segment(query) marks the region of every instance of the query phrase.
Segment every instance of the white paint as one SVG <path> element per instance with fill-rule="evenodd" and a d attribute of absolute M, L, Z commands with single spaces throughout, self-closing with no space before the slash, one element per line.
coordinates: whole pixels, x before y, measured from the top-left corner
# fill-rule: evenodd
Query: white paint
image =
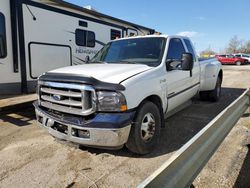
<path fill-rule="evenodd" d="M 215 59 L 204 61 L 200 64 L 196 58 L 192 72 L 192 77 L 190 77 L 190 72 L 181 70 L 166 71 L 166 67 L 165 63 L 168 49 L 168 45 L 171 38 L 180 38 L 182 41 L 188 37 L 160 35 L 168 40 L 165 49 L 162 61 L 160 65 L 156 67 L 150 67 L 146 65 L 134 64 L 88 64 L 71 67 L 67 67 L 51 71 L 52 73 L 72 74 L 83 75 L 81 76 L 92 77 L 104 82 L 115 83 L 120 83 L 125 86 L 126 90 L 122 92 L 125 96 L 127 101 L 128 109 L 136 108 L 144 99 L 152 95 L 156 95 L 161 99 L 164 112 L 167 110 L 170 111 L 181 105 L 192 98 L 197 92 L 211 90 L 215 88 L 217 77 L 221 68 L 221 64 Z M 118 39 L 121 40 L 128 40 L 136 38 L 159 37 L 157 34 L 152 36 L 138 36 L 125 39 Z M 172 93 L 181 93 L 167 100 L 168 95 Z M 188 51 L 184 43 L 183 43 L 186 51 Z M 194 87 L 191 87 L 196 84 L 198 84 Z M 185 93 L 181 91 L 186 90 Z"/>

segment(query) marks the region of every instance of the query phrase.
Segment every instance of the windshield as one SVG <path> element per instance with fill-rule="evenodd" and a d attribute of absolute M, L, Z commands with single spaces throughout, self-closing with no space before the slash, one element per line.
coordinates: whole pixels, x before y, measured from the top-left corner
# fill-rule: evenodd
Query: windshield
<path fill-rule="evenodd" d="M 153 37 L 151 38 L 137 38 L 124 40 L 120 40 L 114 41 L 109 43 L 100 50 L 91 61 L 90 63 L 100 63 L 129 64 L 143 64 L 154 67 L 159 65 L 161 62 L 164 47 L 165 43 L 165 39 L 160 37 Z"/>

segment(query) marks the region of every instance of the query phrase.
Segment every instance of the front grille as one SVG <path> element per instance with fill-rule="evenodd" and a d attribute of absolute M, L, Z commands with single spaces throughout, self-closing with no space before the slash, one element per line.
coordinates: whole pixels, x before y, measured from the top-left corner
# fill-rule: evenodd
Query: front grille
<path fill-rule="evenodd" d="M 40 105 L 46 108 L 61 112 L 72 114 L 81 115 L 85 116 L 94 113 L 96 109 L 96 94 L 94 88 L 88 85 L 82 85 L 66 83 L 50 82 L 39 81 L 39 101 Z"/>

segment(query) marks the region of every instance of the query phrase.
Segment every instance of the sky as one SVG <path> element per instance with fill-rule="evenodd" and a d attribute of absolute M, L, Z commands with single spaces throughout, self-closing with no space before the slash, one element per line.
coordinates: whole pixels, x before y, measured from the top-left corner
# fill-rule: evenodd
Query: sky
<path fill-rule="evenodd" d="M 126 0 L 122 1 L 116 0 L 65 0 L 71 3 L 76 4 L 83 7 L 89 5 L 98 11 L 105 14 L 131 22 L 151 28 L 162 33 L 170 35 L 177 34 L 182 34 L 191 38 L 195 46 L 197 53 L 210 47 L 210 48 L 218 52 L 222 51 L 226 46 L 231 38 L 236 35 L 243 41 L 250 40 L 250 0 L 172 0 L 162 0 L 144 1 Z"/>

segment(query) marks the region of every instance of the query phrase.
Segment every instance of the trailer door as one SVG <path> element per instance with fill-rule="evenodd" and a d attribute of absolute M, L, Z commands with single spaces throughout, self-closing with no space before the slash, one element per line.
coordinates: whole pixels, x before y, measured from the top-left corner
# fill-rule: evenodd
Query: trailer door
<path fill-rule="evenodd" d="M 72 55 L 70 46 L 44 43 L 36 43 L 34 42 L 29 44 L 29 57 L 31 78 L 35 79 L 43 73 L 48 71 L 51 70 L 62 67 L 69 66 L 72 64 L 71 61 L 72 60 L 71 53 Z"/>

